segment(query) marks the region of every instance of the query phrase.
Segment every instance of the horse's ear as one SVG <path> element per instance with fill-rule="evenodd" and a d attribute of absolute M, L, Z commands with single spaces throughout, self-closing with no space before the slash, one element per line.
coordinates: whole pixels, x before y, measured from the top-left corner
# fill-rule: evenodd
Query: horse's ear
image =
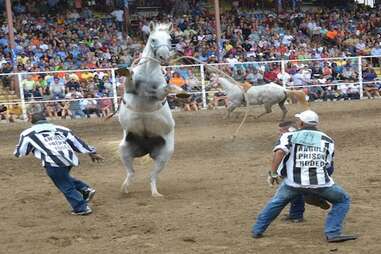
<path fill-rule="evenodd" d="M 169 23 L 168 26 L 168 32 L 171 33 L 173 29 L 173 23 Z"/>
<path fill-rule="evenodd" d="M 156 24 L 152 21 L 149 23 L 150 32 L 153 33 L 151 32 L 155 31 Z"/>

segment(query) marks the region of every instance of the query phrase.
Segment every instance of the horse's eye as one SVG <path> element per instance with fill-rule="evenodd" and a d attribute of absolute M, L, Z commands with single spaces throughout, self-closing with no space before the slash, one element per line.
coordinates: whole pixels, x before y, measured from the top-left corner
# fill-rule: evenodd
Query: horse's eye
<path fill-rule="evenodd" d="M 156 43 L 156 40 L 154 39 L 152 39 L 152 43 Z"/>

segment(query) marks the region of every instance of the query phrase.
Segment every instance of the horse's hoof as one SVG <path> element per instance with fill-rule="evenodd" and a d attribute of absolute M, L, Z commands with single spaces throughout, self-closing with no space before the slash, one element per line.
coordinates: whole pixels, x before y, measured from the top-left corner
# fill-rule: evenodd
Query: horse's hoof
<path fill-rule="evenodd" d="M 129 193 L 127 187 L 125 183 L 124 182 L 121 186 L 120 190 L 121 192 L 126 194 Z"/>
<path fill-rule="evenodd" d="M 165 197 L 163 195 L 157 192 L 156 193 L 152 193 L 152 197 L 158 198 L 159 197 Z"/>

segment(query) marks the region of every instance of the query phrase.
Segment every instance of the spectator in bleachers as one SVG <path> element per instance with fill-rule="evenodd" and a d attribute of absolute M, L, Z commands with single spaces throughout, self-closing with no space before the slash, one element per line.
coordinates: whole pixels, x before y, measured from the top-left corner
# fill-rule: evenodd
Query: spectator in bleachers
<path fill-rule="evenodd" d="M 75 91 L 80 91 L 80 85 L 78 81 L 79 80 L 76 80 L 75 76 L 72 75 L 67 83 L 65 84 L 66 92 L 68 92 L 72 89 L 77 90 Z"/>
<path fill-rule="evenodd" d="M 369 55 L 373 56 L 372 61 L 373 65 L 376 66 L 380 67 L 381 51 L 381 43 L 380 41 L 377 45 L 377 42 L 373 48 L 372 47 L 371 54 Z"/>
<path fill-rule="evenodd" d="M 211 103 L 210 107 L 212 108 L 216 108 L 221 105 L 222 106 L 227 107 L 228 103 L 228 99 L 227 95 L 222 89 L 218 89 L 218 90 L 215 94 L 214 92 L 213 101 Z M 222 105 L 221 103 L 222 101 Z"/>
<path fill-rule="evenodd" d="M 31 116 L 36 113 L 39 113 L 44 111 L 43 106 L 39 103 L 38 103 L 32 98 L 26 108 L 27 116 L 29 121 L 31 120 Z"/>
<path fill-rule="evenodd" d="M 34 88 L 35 90 L 35 81 L 33 80 L 32 75 L 28 75 L 26 79 L 23 80 L 21 84 L 24 90 L 24 94 L 25 98 L 27 98 L 32 97 Z"/>
<path fill-rule="evenodd" d="M 85 117 L 85 113 L 82 110 L 80 98 L 82 98 L 78 93 L 74 91 L 75 92 L 70 93 L 71 99 L 70 97 L 71 101 L 69 103 L 69 114 L 72 119 L 79 118 L 77 117 L 81 118 Z"/>
<path fill-rule="evenodd" d="M 189 111 L 187 112 L 193 111 L 197 111 L 199 110 L 197 101 L 196 99 L 196 95 L 192 94 L 194 95 L 192 95 L 186 99 L 185 99 L 183 107 L 184 111 Z"/>
<path fill-rule="evenodd" d="M 322 75 L 323 79 L 331 81 L 333 80 L 332 74 L 332 70 L 331 67 L 330 67 L 328 62 L 324 62 L 324 65 L 322 69 Z"/>
<path fill-rule="evenodd" d="M 347 89 L 348 98 L 352 100 L 356 99 L 360 99 L 360 92 L 359 85 L 355 84 L 351 84 L 349 85 L 348 86 L 348 91 Z"/>
<path fill-rule="evenodd" d="M 172 85 L 174 85 L 180 88 L 184 86 L 186 83 L 183 77 L 182 78 L 178 72 L 174 72 L 171 79 L 169 80 L 169 84 Z"/>
<path fill-rule="evenodd" d="M 66 119 L 67 116 L 71 116 L 71 113 L 69 109 L 70 104 L 68 102 L 64 101 L 61 101 L 55 104 L 56 108 L 55 111 L 57 112 L 57 116 L 61 117 L 61 119 Z"/>
<path fill-rule="evenodd" d="M 107 94 L 103 94 L 99 100 L 98 101 L 99 105 L 100 113 L 103 117 L 107 117 L 110 113 L 112 109 L 112 100 L 108 98 L 106 98 L 107 96 Z"/>
<path fill-rule="evenodd" d="M 245 79 L 246 73 L 246 72 L 245 68 L 241 65 L 236 65 L 238 66 L 235 66 L 232 77 L 237 81 L 243 83 Z"/>
<path fill-rule="evenodd" d="M 82 100 L 81 105 L 83 111 L 89 119 L 91 115 L 92 114 L 96 114 L 97 117 L 100 117 L 100 109 L 99 109 L 97 101 L 94 98 L 96 97 L 92 94 L 88 94 L 85 100 Z"/>
<path fill-rule="evenodd" d="M 246 80 L 253 85 L 258 85 L 264 83 L 263 76 L 258 69 L 254 68 L 248 68 L 248 73 L 246 77 Z"/>
<path fill-rule="evenodd" d="M 304 73 L 302 68 L 299 68 L 296 73 L 292 76 L 293 84 L 294 87 L 302 87 L 307 85 L 309 81 L 306 77 Z"/>
<path fill-rule="evenodd" d="M 357 80 L 358 77 L 356 73 L 351 65 L 347 64 L 348 65 L 345 65 L 343 70 L 340 76 L 341 79 L 347 81 L 353 81 Z"/>
<path fill-rule="evenodd" d="M 52 83 L 50 83 L 49 88 L 52 99 L 63 99 L 65 96 L 65 87 L 63 83 L 61 83 L 59 78 L 58 77 L 54 77 Z"/>
<path fill-rule="evenodd" d="M 327 101 L 328 99 L 332 101 L 336 98 L 336 95 L 337 91 L 331 86 L 326 86 L 328 87 L 323 87 L 323 92 L 322 97 L 323 101 Z"/>
<path fill-rule="evenodd" d="M 45 104 L 45 115 L 50 118 L 57 118 L 58 116 L 57 102 L 48 102 L 46 103 Z"/>
<path fill-rule="evenodd" d="M 364 83 L 363 85 L 365 94 L 369 99 L 377 97 L 381 96 L 380 95 L 380 93 L 378 87 L 376 83 L 372 83 L 370 82 L 374 82 L 377 77 L 376 73 L 375 73 L 374 69 L 369 66 L 367 67 L 366 67 L 362 74 Z"/>
<path fill-rule="evenodd" d="M 7 119 L 7 115 L 8 107 L 4 106 L 6 105 L 0 104 L 0 121 L 5 120 Z"/>
<path fill-rule="evenodd" d="M 9 122 L 15 122 L 16 119 L 21 120 L 22 120 L 22 109 L 20 105 L 16 103 L 17 104 L 12 105 L 8 110 L 8 118 Z"/>

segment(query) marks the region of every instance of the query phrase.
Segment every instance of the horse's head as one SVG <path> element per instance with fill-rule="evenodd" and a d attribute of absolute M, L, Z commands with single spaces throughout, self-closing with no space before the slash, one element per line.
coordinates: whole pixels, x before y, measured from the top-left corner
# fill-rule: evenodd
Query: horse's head
<path fill-rule="evenodd" d="M 219 76 L 217 74 L 213 73 L 212 75 L 211 73 L 210 80 L 210 84 L 213 88 L 217 88 L 219 85 Z"/>
<path fill-rule="evenodd" d="M 166 63 L 169 59 L 171 55 L 170 56 L 171 44 L 171 38 L 170 34 L 172 30 L 172 23 L 168 24 L 155 24 L 154 22 L 150 22 L 149 26 L 150 30 L 150 35 L 148 41 L 148 43 L 150 47 L 154 57 L 162 63 Z"/>

